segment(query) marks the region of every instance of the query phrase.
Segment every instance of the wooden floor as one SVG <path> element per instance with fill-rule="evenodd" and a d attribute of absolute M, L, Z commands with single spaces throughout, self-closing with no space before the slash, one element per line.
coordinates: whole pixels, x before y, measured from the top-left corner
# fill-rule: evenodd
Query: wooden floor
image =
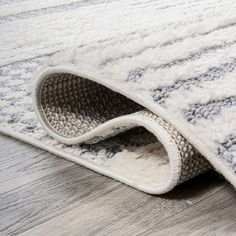
<path fill-rule="evenodd" d="M 210 172 L 194 179 L 176 188 L 170 193 L 160 196 L 152 196 L 138 191 L 73 163 L 11 138 L 1 135 L 0 142 L 0 235 L 27 235 L 31 236 L 38 235 L 53 236 L 64 235 L 68 236 L 89 235 L 236 235 L 236 191 L 222 178 L 214 172 Z"/>

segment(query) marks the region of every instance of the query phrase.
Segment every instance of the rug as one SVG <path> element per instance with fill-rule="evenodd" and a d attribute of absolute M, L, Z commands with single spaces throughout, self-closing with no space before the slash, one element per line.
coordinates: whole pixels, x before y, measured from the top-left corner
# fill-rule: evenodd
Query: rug
<path fill-rule="evenodd" d="M 145 192 L 153 194 L 164 194 L 179 184 L 212 168 L 222 174 L 232 185 L 236 186 L 236 57 L 235 53 L 236 33 L 235 1 L 194 0 L 182 1 L 98 1 L 43 1 L 39 4 L 34 4 L 35 0 L 27 1 L 31 3 L 24 8 L 24 1 L 1 1 L 0 18 L 1 35 L 0 74 L 0 132 L 9 135 L 65 158 Z"/>

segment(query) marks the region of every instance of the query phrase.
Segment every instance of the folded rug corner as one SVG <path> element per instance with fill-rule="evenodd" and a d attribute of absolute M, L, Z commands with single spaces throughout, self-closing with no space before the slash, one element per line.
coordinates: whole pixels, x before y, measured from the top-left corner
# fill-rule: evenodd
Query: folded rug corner
<path fill-rule="evenodd" d="M 3 106 L 0 110 L 0 132 L 13 136 L 65 158 L 145 192 L 153 194 L 164 194 L 182 182 L 213 168 L 224 176 L 232 185 L 236 187 L 236 34 L 235 1 L 180 1 L 169 1 L 160 5 L 159 1 L 143 1 L 133 4 L 129 0 L 123 18 L 118 16 L 122 13 L 117 7 L 119 13 L 114 12 L 113 35 L 109 36 L 106 31 L 102 31 L 106 37 L 86 44 L 81 44 L 59 52 L 51 57 L 46 55 L 1 66 L 0 95 Z M 83 21 L 88 29 L 80 32 L 86 40 L 97 38 L 100 21 L 90 21 Z M 109 18 L 102 10 L 114 3 L 105 3 L 99 11 L 103 12 L 104 19 Z M 91 13 L 98 17 L 96 9 L 91 7 Z M 35 70 L 40 68 L 41 72 L 34 77 Z M 60 28 L 61 22 L 58 26 L 61 35 L 65 28 Z M 74 17 L 83 18 L 78 12 Z M 34 94 L 29 88 L 34 86 Z M 69 14 L 65 21 L 72 18 Z M 116 3 L 122 9 L 120 1 Z M 127 17 L 134 21 L 126 21 Z M 68 39 L 67 46 L 72 42 Z M 76 30 L 71 37 L 76 35 Z"/>

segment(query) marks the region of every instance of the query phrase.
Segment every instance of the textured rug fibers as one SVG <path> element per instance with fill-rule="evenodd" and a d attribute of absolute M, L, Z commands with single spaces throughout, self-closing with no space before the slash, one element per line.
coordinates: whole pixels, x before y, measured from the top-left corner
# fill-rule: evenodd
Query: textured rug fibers
<path fill-rule="evenodd" d="M 57 1 L 43 1 L 38 5 L 32 0 L 26 7 L 19 1 L 1 1 L 0 19 L 1 35 L 0 74 L 0 131 L 68 159 L 148 193 L 161 194 L 167 192 L 177 185 L 211 168 L 215 169 L 236 187 L 236 57 L 235 52 L 236 32 L 235 1 L 229 1 L 145 1 Z"/>

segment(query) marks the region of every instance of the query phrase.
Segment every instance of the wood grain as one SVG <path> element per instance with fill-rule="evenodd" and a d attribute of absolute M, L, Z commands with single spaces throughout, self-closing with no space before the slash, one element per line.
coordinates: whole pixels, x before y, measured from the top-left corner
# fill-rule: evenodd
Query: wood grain
<path fill-rule="evenodd" d="M 25 184 L 33 181 L 46 175 L 53 173 L 66 167 L 72 166 L 74 164 L 56 157 L 49 159 L 51 155 L 45 151 L 36 148 L 29 145 L 22 145 L 22 142 L 17 141 L 13 139 L 8 139 L 0 135 L 0 180 L 1 178 L 0 192 L 1 194 L 15 188 Z"/>
<path fill-rule="evenodd" d="M 175 235 L 187 235 L 191 233 L 191 235 L 236 235 L 236 226 L 235 222 L 236 216 L 236 203 L 235 199 L 236 195 L 235 190 L 230 187 L 232 186 L 227 186 L 215 194 L 208 198 L 207 198 L 195 205 L 168 219 L 168 221 L 163 220 L 157 227 L 153 228 L 147 228 L 141 232 L 143 236 L 144 235 L 155 235 L 155 231 L 159 230 L 158 231 L 158 235 L 165 235 L 172 234 L 176 231 Z"/>
<path fill-rule="evenodd" d="M 9 234 L 16 234 L 64 212 L 65 211 L 72 208 L 72 204 L 78 201 L 81 201 L 85 198 L 95 198 L 101 194 L 101 195 L 120 184 L 120 183 L 111 180 L 95 173 L 78 165 L 72 163 L 72 165 L 44 176 L 41 178 L 36 180 L 32 179 L 32 182 L 22 185 L 0 195 L 0 210 L 1 214 L 0 223 L 0 231 L 6 232 Z M 54 163 L 56 158 L 48 158 L 48 161 Z M 27 155 L 30 163 L 34 156 Z M 62 159 L 57 161 L 68 163 L 68 161 Z M 39 156 L 42 151 L 38 149 Z M 32 172 L 33 178 L 35 174 Z M 27 148 L 32 149 L 32 146 Z M 15 181 L 18 181 L 17 176 Z M 42 171 L 44 167 L 42 164 Z"/>
<path fill-rule="evenodd" d="M 72 210 L 30 230 L 23 235 L 64 235 L 108 235 L 142 235 L 142 232 L 149 229 L 159 232 L 159 227 L 162 221 L 167 222 L 171 216 L 175 215 L 192 206 L 185 200 L 190 199 L 195 199 L 194 191 L 196 186 L 197 192 L 197 204 L 199 200 L 200 189 L 197 189 L 198 184 L 191 183 L 192 185 L 181 186 L 169 194 L 161 196 L 152 196 L 138 192 L 132 189 L 128 189 L 126 186 L 122 186 L 118 189 L 89 203 L 78 205 Z M 201 198 L 204 199 L 205 192 L 201 193 Z M 222 187 L 217 190 L 221 191 Z"/>
<path fill-rule="evenodd" d="M 78 165 L 57 157 L 34 147 L 4 136 L 0 136 L 0 175 L 1 179 L 0 210 L 0 234 L 11 235 L 85 235 L 166 235 L 215 235 L 218 231 L 221 235 L 236 232 L 234 221 L 235 217 L 235 192 L 216 172 L 210 172 L 202 175 L 179 186 L 169 193 L 161 196 L 152 196 L 133 189 Z"/>

